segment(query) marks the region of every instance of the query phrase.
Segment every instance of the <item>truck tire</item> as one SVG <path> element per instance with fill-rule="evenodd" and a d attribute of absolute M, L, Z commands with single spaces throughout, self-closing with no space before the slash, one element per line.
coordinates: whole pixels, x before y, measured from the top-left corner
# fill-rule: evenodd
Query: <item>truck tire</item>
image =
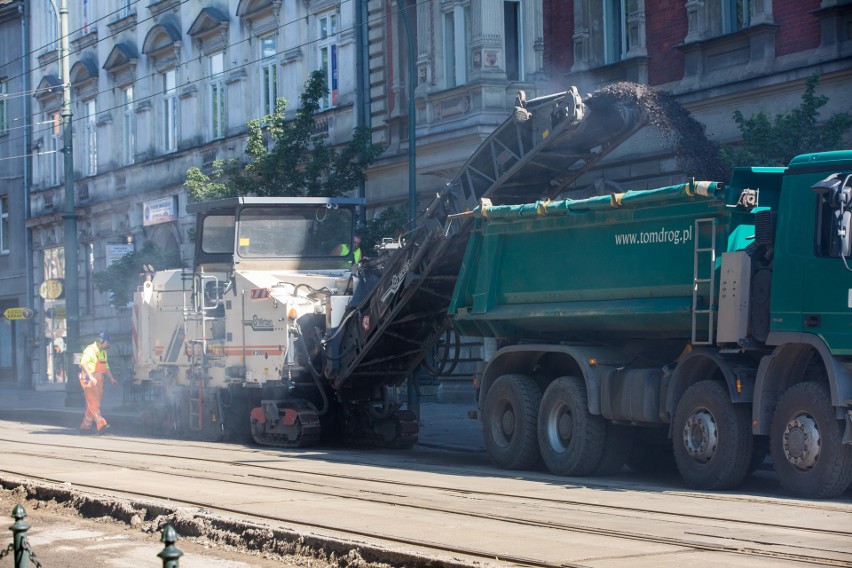
<path fill-rule="evenodd" d="M 499 376 L 487 393 L 483 411 L 483 427 L 486 450 L 491 460 L 496 466 L 506 469 L 525 469 L 534 467 L 540 460 L 536 431 L 538 411 L 542 396 L 540 388 L 529 376 L 513 374 Z"/>
<path fill-rule="evenodd" d="M 585 383 L 578 377 L 561 377 L 551 383 L 546 390 L 542 398 L 538 419 L 538 441 L 542 457 L 549 471 L 557 475 L 566 476 L 583 476 L 592 474 L 601 462 L 606 436 L 607 422 L 601 417 L 589 413 Z"/>
<path fill-rule="evenodd" d="M 736 487 L 746 477 L 751 463 L 753 447 L 753 438 L 751 431 L 749 406 L 745 405 L 733 405 L 726 389 L 721 382 L 706 380 L 694 384 L 687 389 L 677 406 L 673 427 L 673 444 L 675 460 L 682 478 L 688 487 L 705 490 L 722 490 Z"/>
<path fill-rule="evenodd" d="M 833 498 L 843 493 L 852 481 L 852 446 L 842 444 L 842 422 L 836 419 L 828 386 L 822 383 L 805 382 L 796 384 L 787 390 L 781 398 L 776 408 L 770 429 L 770 448 L 774 467 L 783 488 L 796 496 L 810 498 Z"/>

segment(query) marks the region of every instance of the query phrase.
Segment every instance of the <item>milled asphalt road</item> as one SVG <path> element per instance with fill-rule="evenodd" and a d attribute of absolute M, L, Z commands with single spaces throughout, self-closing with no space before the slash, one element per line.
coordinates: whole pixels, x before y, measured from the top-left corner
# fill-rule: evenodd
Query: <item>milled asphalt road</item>
<path fill-rule="evenodd" d="M 481 422 L 468 417 L 468 412 L 476 409 L 475 404 L 460 404 L 429 402 L 420 402 L 420 431 L 419 446 L 455 451 L 476 452 L 485 452 Z M 79 427 L 84 413 L 83 406 L 66 406 L 67 397 L 63 385 L 58 384 L 47 390 L 28 390 L 9 388 L 0 388 L 0 420 L 11 420 L 29 423 L 51 425 L 73 428 Z M 126 435 L 145 434 L 140 416 L 144 403 L 125 403 L 121 386 L 107 384 L 101 409 L 103 415 L 110 424 L 110 431 Z"/>

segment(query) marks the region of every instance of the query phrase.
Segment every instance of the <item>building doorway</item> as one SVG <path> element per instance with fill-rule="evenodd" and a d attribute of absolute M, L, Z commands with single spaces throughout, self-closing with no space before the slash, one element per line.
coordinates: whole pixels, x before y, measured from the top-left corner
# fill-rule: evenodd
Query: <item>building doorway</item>
<path fill-rule="evenodd" d="M 0 317 L 0 383 L 7 383 L 17 381 L 16 368 L 16 351 L 17 347 L 16 342 L 17 331 L 16 326 L 20 323 L 16 320 L 9 320 L 4 317 Z M 0 315 L 7 309 L 17 307 L 17 302 L 7 301 L 0 301 Z"/>

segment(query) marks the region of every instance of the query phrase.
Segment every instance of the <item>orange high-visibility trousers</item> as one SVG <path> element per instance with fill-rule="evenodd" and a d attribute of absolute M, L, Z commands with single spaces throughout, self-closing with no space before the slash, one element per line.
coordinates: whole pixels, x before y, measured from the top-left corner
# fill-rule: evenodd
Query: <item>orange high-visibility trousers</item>
<path fill-rule="evenodd" d="M 99 432 L 107 425 L 107 422 L 100 413 L 100 407 L 103 394 L 105 376 L 106 364 L 104 360 L 98 360 L 95 371 L 93 374 L 97 380 L 97 384 L 92 384 L 85 372 L 80 372 L 80 381 L 86 402 L 86 411 L 80 429 L 85 430 L 91 429 L 93 422 Z"/>

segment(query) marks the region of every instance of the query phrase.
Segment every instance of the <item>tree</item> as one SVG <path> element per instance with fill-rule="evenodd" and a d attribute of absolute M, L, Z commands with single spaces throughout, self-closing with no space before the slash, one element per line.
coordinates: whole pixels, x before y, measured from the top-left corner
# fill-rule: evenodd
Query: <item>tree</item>
<path fill-rule="evenodd" d="M 391 208 L 385 209 L 368 222 L 367 226 L 361 229 L 360 234 L 362 239 L 361 244 L 361 248 L 365 256 L 370 256 L 376 245 L 380 243 L 383 238 L 395 238 L 399 237 L 409 224 L 408 211 L 407 206 Z"/>
<path fill-rule="evenodd" d="M 819 110 L 828 103 L 828 97 L 814 94 L 820 78 L 818 74 L 814 74 L 806 81 L 806 88 L 799 106 L 784 114 L 778 114 L 772 122 L 763 110 L 747 120 L 738 109 L 732 116 L 742 134 L 742 145 L 738 147 L 728 145 L 724 147 L 726 158 L 731 166 L 749 165 L 770 166 L 787 166 L 793 157 L 800 154 L 836 150 L 842 148 L 843 136 L 852 126 L 852 117 L 848 112 L 835 113 L 822 126 L 818 126 Z"/>
<path fill-rule="evenodd" d="M 93 274 L 94 284 L 97 290 L 102 293 L 110 293 L 110 304 L 117 309 L 123 309 L 133 300 L 133 294 L 140 282 L 140 276 L 144 271 L 145 265 L 151 265 L 157 270 L 162 270 L 180 267 L 182 263 L 179 250 L 162 250 L 153 241 L 145 241 L 141 249 L 127 254 L 115 262 L 105 270 Z"/>
<path fill-rule="evenodd" d="M 198 201 L 237 196 L 340 196 L 353 189 L 366 179 L 365 169 L 376 160 L 384 150 L 383 146 L 371 144 L 371 129 L 360 127 L 354 129 L 352 139 L 339 149 L 327 145 L 322 136 L 317 136 L 314 116 L 320 109 L 320 100 L 327 92 L 326 74 L 315 70 L 310 76 L 300 97 L 300 106 L 291 120 L 286 119 L 287 102 L 282 98 L 277 101 L 274 113 L 263 118 L 250 121 L 247 125 L 248 137 L 245 153 L 249 160 L 216 161 L 209 176 L 196 167 L 188 169 L 185 185 L 189 191 L 190 200 Z"/>

